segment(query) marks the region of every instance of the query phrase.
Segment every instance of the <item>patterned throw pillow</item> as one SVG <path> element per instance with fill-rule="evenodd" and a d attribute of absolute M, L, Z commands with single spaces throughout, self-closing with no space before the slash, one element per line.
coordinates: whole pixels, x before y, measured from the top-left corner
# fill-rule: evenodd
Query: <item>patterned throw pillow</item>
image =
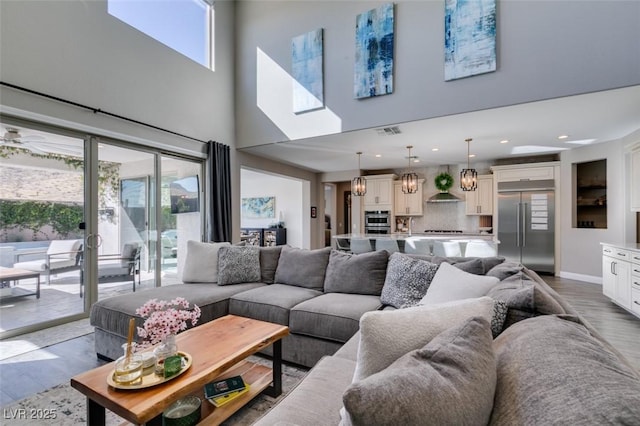
<path fill-rule="evenodd" d="M 424 260 L 416 259 L 400 253 L 393 253 L 389 259 L 385 280 L 380 299 L 383 304 L 392 306 L 398 309 L 417 305 L 426 293 L 429 286 L 438 269 L 438 265 L 432 263 Z"/>
<path fill-rule="evenodd" d="M 508 312 L 508 307 L 507 303 L 501 300 L 494 300 L 493 313 L 491 321 L 491 328 L 492 334 L 494 339 L 502 332 Z"/>
<path fill-rule="evenodd" d="M 253 282 L 260 282 L 261 277 L 260 262 L 260 252 L 258 247 L 250 246 L 226 246 L 220 248 L 218 254 L 218 285 L 222 285 Z"/>

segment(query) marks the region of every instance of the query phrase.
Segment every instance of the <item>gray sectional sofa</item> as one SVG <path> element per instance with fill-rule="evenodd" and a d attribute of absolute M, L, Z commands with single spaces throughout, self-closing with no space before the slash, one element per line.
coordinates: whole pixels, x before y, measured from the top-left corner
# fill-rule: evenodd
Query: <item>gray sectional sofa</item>
<path fill-rule="evenodd" d="M 326 249 L 308 250 L 285 247 L 260 248 L 189 242 L 184 283 L 101 300 L 92 307 L 91 323 L 95 328 L 97 356 L 113 359 L 121 355 L 121 345 L 126 339 L 128 319 L 149 298 L 166 299 L 182 296 L 202 308 L 201 324 L 229 313 L 288 325 L 291 333 L 283 341 L 283 360 L 313 368 L 303 381 L 256 424 L 265 425 L 410 424 L 640 424 L 640 374 L 571 307 L 534 272 L 500 258 L 447 258 L 374 252 L 356 255 Z M 469 375 L 469 365 L 475 365 L 475 373 Z M 401 392 L 414 397 L 398 397 Z"/>

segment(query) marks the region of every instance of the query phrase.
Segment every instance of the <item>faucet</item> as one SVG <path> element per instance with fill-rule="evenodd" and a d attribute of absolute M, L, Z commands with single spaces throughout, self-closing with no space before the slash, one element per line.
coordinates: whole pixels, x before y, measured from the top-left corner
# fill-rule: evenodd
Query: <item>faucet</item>
<path fill-rule="evenodd" d="M 409 218 L 408 229 L 408 236 L 411 236 L 412 234 L 412 227 L 414 220 L 413 218 Z"/>

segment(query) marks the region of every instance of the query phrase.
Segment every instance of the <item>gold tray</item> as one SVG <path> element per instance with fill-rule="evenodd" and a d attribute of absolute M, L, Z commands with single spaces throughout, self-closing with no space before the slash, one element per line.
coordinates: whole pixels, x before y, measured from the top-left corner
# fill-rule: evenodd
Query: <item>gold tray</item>
<path fill-rule="evenodd" d="M 134 384 L 122 384 L 115 382 L 114 378 L 115 372 L 115 368 L 107 377 L 107 384 L 117 389 L 121 389 L 130 390 L 147 388 L 161 384 L 171 380 L 179 376 L 189 369 L 192 363 L 192 358 L 190 354 L 184 352 L 178 351 L 178 353 L 182 358 L 182 368 L 178 373 L 168 378 L 160 377 L 154 373 L 154 366 L 152 366 L 143 370 L 143 374 L 141 382 Z"/>

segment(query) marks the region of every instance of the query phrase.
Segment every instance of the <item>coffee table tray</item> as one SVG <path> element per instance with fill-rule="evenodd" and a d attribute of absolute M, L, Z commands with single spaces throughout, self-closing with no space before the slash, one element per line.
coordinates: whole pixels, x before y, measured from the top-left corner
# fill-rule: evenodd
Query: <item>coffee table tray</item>
<path fill-rule="evenodd" d="M 167 378 L 161 377 L 154 373 L 154 366 L 152 366 L 143 370 L 143 374 L 141 382 L 134 384 L 121 384 L 116 382 L 113 378 L 115 374 L 115 370 L 112 370 L 107 377 L 107 384 L 117 389 L 130 390 L 142 389 L 147 388 L 165 383 L 178 377 L 191 367 L 192 363 L 192 358 L 190 354 L 179 351 L 178 353 L 182 358 L 182 368 L 179 373 Z"/>

